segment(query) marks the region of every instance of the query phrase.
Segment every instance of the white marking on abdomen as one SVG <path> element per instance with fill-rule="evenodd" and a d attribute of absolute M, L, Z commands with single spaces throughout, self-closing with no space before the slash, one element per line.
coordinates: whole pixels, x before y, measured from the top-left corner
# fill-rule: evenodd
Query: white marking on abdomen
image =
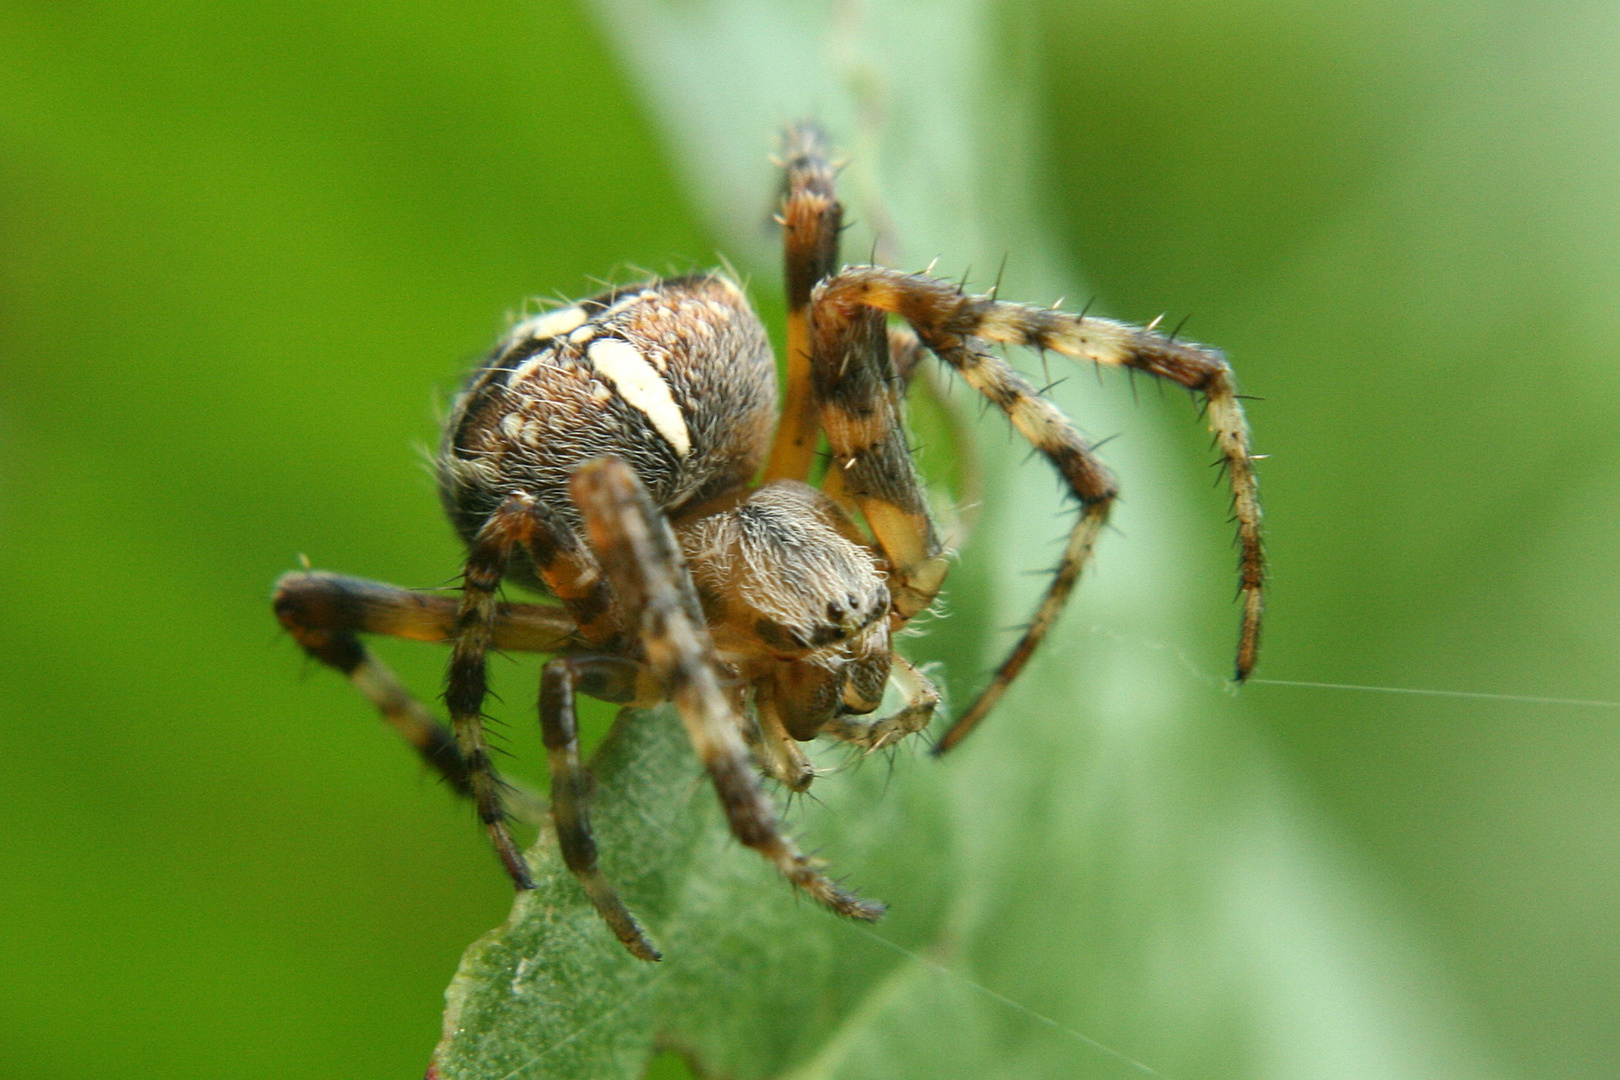
<path fill-rule="evenodd" d="M 613 338 L 601 338 L 589 345 L 587 357 L 598 372 L 610 381 L 623 399 L 646 416 L 655 429 L 683 458 L 689 454 L 691 448 L 689 432 L 681 409 L 674 400 L 668 384 L 641 352 L 625 341 Z"/>
<path fill-rule="evenodd" d="M 542 313 L 520 323 L 512 329 L 510 336 L 512 340 L 543 339 L 560 336 L 577 328 L 587 320 L 587 314 L 582 308 L 575 306 Z"/>

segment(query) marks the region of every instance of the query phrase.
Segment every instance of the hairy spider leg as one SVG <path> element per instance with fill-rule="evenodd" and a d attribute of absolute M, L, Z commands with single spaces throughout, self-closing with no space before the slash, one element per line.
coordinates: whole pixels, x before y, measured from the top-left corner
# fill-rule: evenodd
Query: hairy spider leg
<path fill-rule="evenodd" d="M 524 552 L 568 611 L 580 638 L 598 647 L 616 644 L 620 634 L 606 580 L 581 557 L 571 533 L 531 494 L 516 490 L 488 517 L 471 544 L 464 567 L 462 595 L 451 637 L 452 646 L 445 697 L 466 773 L 469 793 L 502 863 L 518 890 L 534 888 L 526 861 L 507 829 L 504 796 L 508 786 L 497 776 L 484 735 L 482 706 L 487 690 L 487 653 L 494 643 L 500 605 L 495 597 L 515 553 Z"/>
<path fill-rule="evenodd" d="M 342 673 L 378 710 L 381 715 L 458 794 L 471 797 L 466 766 L 451 730 L 439 721 L 356 636 L 361 633 L 375 633 L 407 640 L 441 643 L 452 639 L 459 602 L 456 597 L 416 591 L 365 579 L 318 571 L 298 571 L 285 574 L 275 585 L 273 604 L 277 618 L 312 658 Z M 545 653 L 558 651 L 575 638 L 575 624 L 560 607 L 500 602 L 496 610 L 492 641 L 497 650 Z M 545 800 L 527 789 L 508 783 L 507 808 L 523 820 L 538 823 L 546 814 Z"/>
<path fill-rule="evenodd" d="M 464 565 L 462 594 L 453 631 L 445 697 L 456 738 L 467 772 L 470 795 L 500 859 L 518 890 L 535 888 L 527 863 L 508 830 L 502 783 L 496 774 L 483 731 L 483 704 L 487 691 L 487 653 L 493 644 L 498 605 L 497 593 L 514 551 L 528 546 L 545 525 L 533 496 L 525 492 L 512 492 L 487 519 L 472 542 Z"/>
<path fill-rule="evenodd" d="M 778 220 L 783 227 L 784 271 L 788 304 L 787 381 L 779 426 L 763 478 L 808 479 L 821 430 L 826 422 L 824 393 L 817 380 L 828 381 L 826 366 L 815 361 L 811 306 L 815 286 L 838 271 L 843 209 L 835 194 L 835 169 L 829 160 L 825 135 L 814 125 L 798 125 L 785 132 L 783 159 L 783 204 Z M 893 483 L 910 491 L 901 496 L 909 510 L 923 515 L 932 549 L 912 554 L 914 572 L 944 574 L 944 565 L 916 565 L 940 554 L 919 483 L 912 469 L 903 421 L 905 393 L 924 351 L 918 337 L 908 326 L 883 329 L 865 328 L 868 333 L 886 334 L 888 349 L 879 357 L 867 357 L 851 378 L 853 392 L 870 393 L 879 386 L 887 400 L 885 418 L 893 432 L 893 443 L 882 448 L 883 462 L 904 459 L 904 470 Z M 781 725 L 767 693 L 755 700 L 766 745 L 765 758 L 773 775 L 794 790 L 802 790 L 814 776 L 812 767 Z M 855 740 L 886 737 L 892 720 L 911 731 L 925 728 L 939 699 L 937 691 L 909 665 L 902 686 L 910 703 L 897 717 L 875 720 L 850 716 L 840 729 L 856 735 Z M 847 508 L 868 508 L 849 490 L 850 472 L 845 468 L 831 467 L 822 481 L 822 490 Z"/>
<path fill-rule="evenodd" d="M 624 610 L 639 613 L 639 635 L 648 665 L 664 682 L 699 757 L 711 777 L 731 829 L 741 843 L 760 852 L 785 878 L 840 915 L 871 921 L 883 915 L 883 905 L 856 897 L 833 882 L 784 835 L 770 800 L 765 795 L 741 732 L 742 720 L 720 682 L 719 669 L 697 597 L 669 526 L 628 464 L 608 456 L 581 465 L 571 480 L 570 491 L 583 517 L 589 539 Z"/>
<path fill-rule="evenodd" d="M 954 368 L 979 392 L 1003 409 L 1016 428 L 1058 469 L 1083 508 L 1048 591 L 1015 647 L 968 710 L 957 717 L 935 750 L 942 753 L 958 743 L 1001 697 L 1043 639 L 1070 594 L 1105 522 L 1116 490 L 1113 480 L 1063 414 L 998 358 L 975 353 L 941 330 L 937 312 L 897 291 L 886 296 L 867 287 L 864 267 L 848 268 L 818 288 L 814 303 L 815 327 L 862 320 L 874 327 L 882 326 L 886 313 L 900 314 L 915 328 L 922 342 Z M 873 491 L 871 509 L 864 500 L 861 507 L 885 546 L 906 544 L 914 556 L 939 551 L 919 491 L 914 506 L 901 504 L 892 491 Z M 848 394 L 848 377 L 828 388 L 823 407 L 824 421 L 835 444 L 834 426 L 848 424 L 852 429 L 862 400 L 871 401 L 871 390 Z M 911 611 L 897 606 L 897 613 L 907 619 L 931 603 L 943 577 L 943 561 L 937 575 L 908 575 L 905 563 L 897 567 L 912 594 Z M 873 475 L 892 477 L 902 443 L 890 450 Z M 933 279 L 899 275 L 904 282 L 925 282 L 955 289 Z M 903 439 L 903 432 L 887 435 L 890 442 Z M 874 428 L 869 437 L 884 434 Z"/>
<path fill-rule="evenodd" d="M 899 434 L 900 448 L 908 459 L 912 458 L 905 421 L 907 393 L 919 362 L 926 352 L 915 332 L 909 326 L 889 326 L 886 331 L 888 351 L 887 358 L 867 357 L 872 366 L 870 373 L 883 388 L 889 399 L 888 414 Z M 860 504 L 848 487 L 848 472 L 841 468 L 829 468 L 822 480 L 822 490 L 850 511 L 858 509 Z M 818 409 L 825 409 L 824 404 L 818 401 Z M 918 478 L 916 482 L 920 490 L 922 481 Z M 936 388 L 925 387 L 930 393 Z"/>
<path fill-rule="evenodd" d="M 450 594 L 416 590 L 331 572 L 313 570 L 288 572 L 275 584 L 273 605 L 278 618 L 303 644 L 304 634 L 319 631 L 379 634 L 400 639 L 431 643 L 447 643 L 453 634 L 460 599 Z M 577 626 L 562 608 L 548 604 L 501 602 L 495 607 L 494 648 L 503 651 L 550 653 L 564 650 L 576 636 Z"/>
<path fill-rule="evenodd" d="M 1054 625 L 1092 554 L 1117 494 L 1115 481 L 1062 412 L 998 357 L 959 346 L 939 347 L 938 354 L 963 376 L 964 380 L 1000 407 L 1019 432 L 1057 469 L 1082 507 L 1048 588 L 1016 644 L 968 709 L 955 718 L 934 750 L 941 755 L 961 742 L 1002 697 Z"/>
<path fill-rule="evenodd" d="M 606 649 L 616 645 L 622 631 L 614 613 L 608 584 L 599 571 L 580 548 L 576 536 L 542 503 L 531 499 L 536 525 L 527 538 L 525 551 L 547 588 L 565 607 L 575 626 L 576 638 L 590 646 Z"/>
<path fill-rule="evenodd" d="M 816 289 L 816 315 L 824 303 L 863 304 L 902 317 L 917 330 L 922 342 L 1007 413 L 1016 428 L 1062 472 L 1083 508 L 1061 565 L 1034 620 L 979 700 L 956 723 L 939 746 L 941 753 L 960 742 L 1005 689 L 1006 682 L 1029 657 L 1068 596 L 1114 495 L 1112 481 L 1064 416 L 999 359 L 975 350 L 973 340 L 1029 346 L 1074 358 L 1147 372 L 1204 395 L 1211 427 L 1229 475 L 1240 548 L 1240 589 L 1243 611 L 1235 670 L 1238 681 L 1248 676 L 1257 658 L 1263 602 L 1264 559 L 1260 533 L 1261 516 L 1247 424 L 1226 360 L 1215 350 L 1169 339 L 1148 328 L 969 295 L 949 282 L 877 267 L 849 267 Z"/>
<path fill-rule="evenodd" d="M 819 432 L 817 403 L 811 391 L 811 350 L 809 338 L 809 308 L 813 286 L 838 270 L 839 242 L 843 209 L 834 192 L 835 171 L 828 159 L 825 136 L 815 125 L 798 125 L 785 132 L 782 165 L 784 172 L 782 207 L 777 219 L 783 228 L 785 281 L 787 297 L 787 370 L 784 398 L 775 438 L 763 478 L 809 480 L 817 448 Z"/>
<path fill-rule="evenodd" d="M 565 656 L 549 661 L 543 669 L 539 697 L 539 714 L 544 744 L 547 750 L 551 781 L 551 813 L 564 863 L 575 876 L 593 905 L 620 942 L 635 956 L 645 961 L 658 961 L 662 957 L 599 868 L 597 850 L 590 824 L 588 805 L 593 784 L 591 776 L 580 760 L 575 699 L 576 688 L 605 700 L 625 702 L 634 700 L 640 666 L 631 660 L 606 656 Z"/>
<path fill-rule="evenodd" d="M 279 621 L 311 658 L 342 673 L 377 709 L 381 715 L 458 794 L 471 796 L 468 771 L 453 734 L 411 695 L 391 670 L 366 649 L 356 632 L 373 629 L 374 620 L 405 629 L 401 636 L 443 640 L 449 627 L 441 620 L 449 613 L 421 608 L 413 602 L 378 605 L 372 583 L 322 574 L 295 572 L 283 576 L 276 585 L 272 605 Z"/>
<path fill-rule="evenodd" d="M 928 607 L 938 593 L 948 567 L 930 517 L 925 493 L 912 461 L 894 387 L 898 379 L 890 354 L 886 314 L 858 298 L 846 303 L 842 292 L 828 290 L 843 274 L 820 284 L 814 293 L 811 321 L 812 385 L 833 456 L 829 475 L 839 475 L 844 492 L 858 505 L 888 563 L 895 629 Z"/>

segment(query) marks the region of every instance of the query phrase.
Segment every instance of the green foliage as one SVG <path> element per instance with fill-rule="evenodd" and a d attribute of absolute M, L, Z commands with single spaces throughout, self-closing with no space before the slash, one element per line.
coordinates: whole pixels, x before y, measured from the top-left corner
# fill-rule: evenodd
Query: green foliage
<path fill-rule="evenodd" d="M 788 1061 L 813 1056 L 895 969 L 896 957 L 792 895 L 760 858 L 729 840 L 710 789 L 673 714 L 663 710 L 625 718 L 597 753 L 599 830 L 609 870 L 668 957 L 656 966 L 633 960 L 609 934 L 547 843 L 534 854 L 546 873 L 535 893 L 520 897 L 509 924 L 472 947 L 451 990 L 441 1074 L 449 1076 L 638 1076 L 645 1063 L 651 1032 L 730 1076 L 774 1075 Z M 934 937 L 950 887 L 946 812 L 939 783 L 913 783 L 919 761 L 898 762 L 896 783 L 880 758 L 828 779 L 825 796 L 800 808 L 793 817 L 849 879 L 876 896 L 899 892 L 916 900 L 884 923 L 884 932 L 916 945 Z"/>

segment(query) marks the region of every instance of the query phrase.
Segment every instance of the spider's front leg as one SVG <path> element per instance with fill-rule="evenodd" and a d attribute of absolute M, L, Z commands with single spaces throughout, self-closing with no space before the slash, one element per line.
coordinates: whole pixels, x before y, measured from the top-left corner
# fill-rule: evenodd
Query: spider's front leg
<path fill-rule="evenodd" d="M 1082 508 L 1053 580 L 1021 638 L 974 703 L 953 724 L 937 746 L 940 753 L 958 744 L 997 702 L 1049 632 L 1090 557 L 1117 492 L 1112 478 L 1065 416 L 1006 363 L 978 347 L 984 341 L 1026 345 L 1093 362 L 1138 369 L 1202 394 L 1231 482 L 1242 557 L 1240 587 L 1244 608 L 1235 677 L 1245 679 L 1257 659 L 1264 573 L 1258 500 L 1247 426 L 1227 364 L 1215 350 L 1170 340 L 1147 328 L 967 295 L 952 283 L 878 267 L 850 266 L 818 285 L 812 296 L 812 368 L 823 420 L 836 459 L 893 568 L 897 616 L 903 621 L 931 600 L 939 585 L 930 556 L 938 550 L 910 462 L 898 437 L 897 406 L 881 389 L 895 379 L 882 336 L 885 314 L 904 318 L 925 345 L 1005 413 L 1019 432 L 1059 471 Z"/>
<path fill-rule="evenodd" d="M 890 337 L 885 313 L 869 306 L 828 303 L 825 282 L 815 290 L 811 321 L 811 381 L 832 455 L 830 477 L 837 476 L 841 493 L 855 502 L 867 520 L 888 564 L 895 628 L 925 610 L 938 594 L 948 567 L 928 509 L 926 495 L 911 458 L 896 388 L 901 380 L 889 352 Z"/>
<path fill-rule="evenodd" d="M 1263 604 L 1264 565 L 1259 498 L 1248 427 L 1229 365 L 1217 350 L 1165 337 L 1151 328 L 965 294 L 957 286 L 931 277 L 870 266 L 847 267 L 817 289 L 813 305 L 818 315 L 824 305 L 838 311 L 869 307 L 900 316 L 914 327 L 925 345 L 962 374 L 967 381 L 1006 412 L 1017 428 L 1068 477 L 1084 505 L 1090 505 L 1065 466 L 1076 463 L 1075 455 L 1048 437 L 1072 426 L 1053 406 L 1028 408 L 1030 401 L 1046 404 L 1032 388 L 1003 363 L 974 347 L 975 340 L 1027 346 L 1102 365 L 1126 367 L 1175 383 L 1202 396 L 1229 481 L 1240 550 L 1240 589 L 1243 611 L 1235 668 L 1235 680 L 1245 680 L 1257 662 Z"/>
<path fill-rule="evenodd" d="M 628 464 L 617 458 L 599 458 L 580 467 L 571 479 L 571 494 L 583 517 L 589 537 L 618 601 L 634 620 L 648 665 L 661 678 L 715 787 L 734 836 L 772 862 L 787 879 L 838 914 L 872 921 L 883 915 L 883 905 L 858 898 L 836 885 L 784 835 L 776 814 L 761 785 L 733 703 L 721 685 L 718 665 L 698 599 L 669 526 Z"/>

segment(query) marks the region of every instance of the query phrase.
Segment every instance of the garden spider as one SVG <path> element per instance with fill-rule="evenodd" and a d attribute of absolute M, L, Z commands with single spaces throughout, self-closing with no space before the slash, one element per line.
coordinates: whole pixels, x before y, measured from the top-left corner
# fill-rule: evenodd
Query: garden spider
<path fill-rule="evenodd" d="M 511 328 L 454 404 L 436 466 L 444 505 L 468 548 L 459 600 L 315 571 L 286 574 L 275 589 L 275 614 L 311 657 L 344 673 L 454 789 L 470 797 L 517 889 L 533 888 L 529 868 L 507 829 L 507 789 L 495 774 L 482 726 L 489 649 L 554 653 L 543 669 L 538 706 L 552 780 L 550 809 L 563 859 L 612 931 L 634 956 L 655 961 L 660 955 L 599 868 L 586 807 L 591 782 L 578 757 L 574 694 L 640 708 L 672 700 L 713 783 L 734 836 L 769 859 L 789 881 L 841 915 L 873 921 L 885 910 L 840 888 L 785 835 L 758 772 L 803 792 L 815 774 L 799 743 L 824 735 L 875 750 L 924 729 L 940 698 L 926 677 L 892 649 L 892 638 L 936 599 L 948 566 L 908 449 L 902 415 L 907 377 L 927 350 L 997 406 L 1061 475 L 1081 508 L 1058 568 L 1027 628 L 986 687 L 939 739 L 939 752 L 958 744 L 1000 698 L 1053 625 L 1108 517 L 1115 482 L 1064 416 L 986 346 L 1006 342 L 1147 372 L 1201 393 L 1232 485 L 1240 542 L 1243 613 L 1236 678 L 1254 666 L 1261 610 L 1260 518 L 1246 424 L 1226 363 L 1216 352 L 1133 326 L 969 295 L 943 280 L 872 266 L 838 267 L 841 208 L 821 134 L 807 125 L 787 133 L 782 211 L 789 315 L 786 401 L 776 415 L 775 365 L 764 330 L 738 286 L 719 272 L 648 281 L 530 317 Z M 447 731 L 360 643 L 359 632 L 450 643 Z M 554 596 L 561 606 L 498 602 L 496 593 L 504 580 Z M 832 459 L 822 491 L 808 485 L 823 433 Z M 891 681 L 906 701 L 894 715 L 874 716 Z"/>

